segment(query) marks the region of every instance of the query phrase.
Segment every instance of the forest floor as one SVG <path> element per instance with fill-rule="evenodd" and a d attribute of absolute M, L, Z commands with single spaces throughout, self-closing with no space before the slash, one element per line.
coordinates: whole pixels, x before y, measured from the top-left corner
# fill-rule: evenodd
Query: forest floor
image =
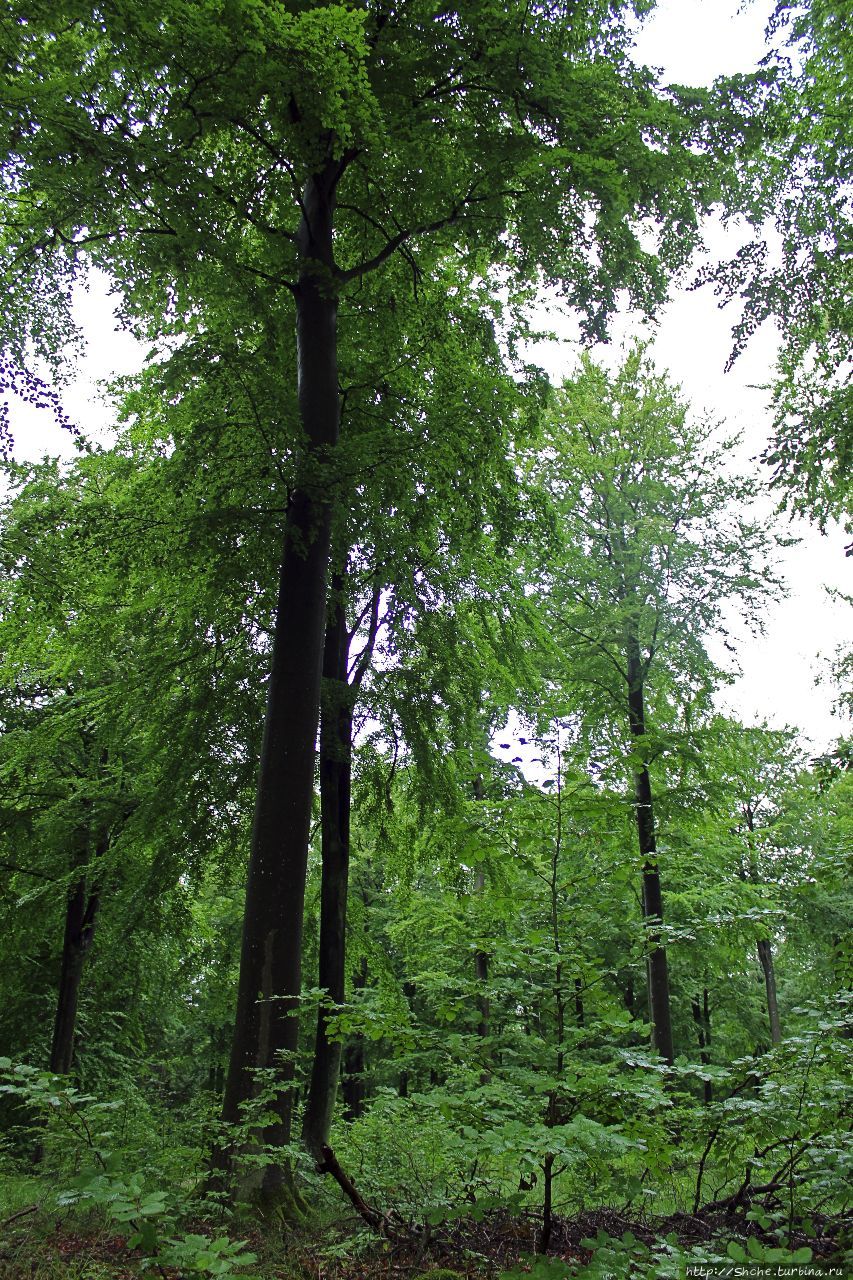
<path fill-rule="evenodd" d="M 443 1226 L 416 1245 L 410 1237 L 364 1244 L 347 1254 L 344 1224 L 336 1231 L 313 1236 L 306 1232 L 297 1237 L 268 1233 L 259 1227 L 242 1232 L 259 1262 L 246 1273 L 260 1280 L 491 1280 L 533 1254 L 539 1219 L 492 1213 L 479 1222 L 467 1220 Z M 76 1222 L 35 1211 L 0 1224 L 0 1280 L 139 1280 L 140 1275 L 165 1280 L 183 1280 L 178 1270 L 158 1267 L 127 1245 L 126 1238 L 88 1218 Z M 740 1215 L 714 1213 L 676 1214 L 664 1219 L 641 1218 L 606 1208 L 554 1220 L 549 1254 L 573 1267 L 582 1267 L 592 1256 L 585 1242 L 597 1237 L 621 1240 L 628 1234 L 650 1249 L 673 1236 L 684 1249 L 713 1244 L 725 1251 L 725 1241 L 753 1234 L 762 1239 L 761 1229 Z M 809 1245 L 814 1257 L 807 1274 L 847 1275 L 841 1260 L 846 1225 L 839 1219 L 824 1218 L 814 1223 L 815 1233 L 811 1239 L 795 1232 L 790 1246 Z"/>

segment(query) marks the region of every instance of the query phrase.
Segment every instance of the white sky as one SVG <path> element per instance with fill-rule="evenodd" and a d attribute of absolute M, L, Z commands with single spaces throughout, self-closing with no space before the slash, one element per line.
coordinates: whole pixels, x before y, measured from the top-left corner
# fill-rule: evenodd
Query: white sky
<path fill-rule="evenodd" d="M 826 673 L 826 660 L 850 636 L 850 608 L 829 600 L 826 587 L 851 591 L 853 560 L 844 558 L 845 534 L 836 528 L 825 537 L 801 522 L 789 529 L 803 540 L 783 554 L 783 569 L 790 591 L 788 599 L 768 609 L 764 638 L 745 638 L 738 652 L 743 676 L 726 696 L 724 705 L 748 723 L 764 719 L 773 725 L 796 724 L 819 749 L 848 727 L 830 714 L 834 693 L 828 682 L 815 687 L 815 677 Z M 696 408 L 706 410 L 744 433 L 748 454 L 757 455 L 768 438 L 769 426 L 761 384 L 769 378 L 776 345 L 772 326 L 760 330 L 730 373 L 724 374 L 733 316 L 717 309 L 712 294 L 679 292 L 660 318 L 654 348 L 658 364 L 669 369 Z M 763 29 L 772 5 L 763 0 L 741 6 L 736 0 L 662 0 L 638 39 L 638 59 L 661 68 L 669 81 L 708 84 L 716 75 L 752 69 L 764 51 Z M 117 332 L 104 281 L 95 281 L 88 295 L 81 297 L 79 312 L 89 345 L 76 382 L 63 397 L 70 415 L 90 435 L 109 439 L 109 411 L 97 400 L 96 380 L 140 367 L 142 351 L 128 335 Z M 43 453 L 72 455 L 71 440 L 46 415 L 12 405 L 17 458 L 37 458 Z M 555 377 L 570 371 L 575 352 L 548 343 L 534 353 Z M 706 241 L 712 254 L 731 252 L 734 241 L 719 225 L 710 225 Z M 636 331 L 635 323 L 623 317 L 613 328 L 616 343 Z"/>
<path fill-rule="evenodd" d="M 743 676 L 726 698 L 729 708 L 745 720 L 766 718 L 773 726 L 798 725 L 819 749 L 848 727 L 831 714 L 834 692 L 827 682 L 815 687 L 815 678 L 826 674 L 826 661 L 851 635 L 851 607 L 829 600 L 827 587 L 853 592 L 853 559 L 845 558 L 844 547 L 850 540 L 838 526 L 823 536 L 801 520 L 786 531 L 803 539 L 798 546 L 783 553 L 782 562 L 791 595 L 767 612 L 765 638 L 745 642 L 738 653 Z M 710 292 L 679 295 L 664 314 L 655 348 L 659 361 L 670 369 L 696 407 L 705 407 L 743 432 L 750 454 L 759 454 L 769 434 L 765 397 L 759 386 L 767 380 L 777 346 L 771 325 L 763 326 L 728 375 L 723 372 L 730 347 L 730 315 L 717 309 Z M 649 64 L 661 67 L 668 81 L 689 84 L 710 83 L 715 76 L 753 69 L 765 50 L 763 29 L 775 5 L 767 0 L 662 0 L 638 40 L 638 56 Z M 724 231 L 712 227 L 707 240 L 712 251 L 723 252 Z"/>
<path fill-rule="evenodd" d="M 780 553 L 780 565 L 790 595 L 767 610 L 763 637 L 743 635 L 737 651 L 742 677 L 720 697 L 720 706 L 748 724 L 765 720 L 774 727 L 796 726 L 818 750 L 849 729 L 849 722 L 833 715 L 835 692 L 827 678 L 829 661 L 839 646 L 851 641 L 851 608 L 828 597 L 828 588 L 853 592 L 853 559 L 845 558 L 844 547 L 851 540 L 837 525 L 824 536 L 805 521 L 782 521 L 781 532 L 802 541 Z M 767 323 L 757 333 L 729 373 L 723 372 L 731 347 L 731 328 L 737 314 L 718 308 L 710 290 L 692 292 L 678 290 L 654 330 L 654 356 L 659 366 L 668 369 L 696 410 L 707 412 L 744 436 L 743 464 L 760 454 L 771 432 L 765 393 L 759 388 L 770 379 L 777 347 L 776 330 Z M 716 76 L 753 69 L 765 51 L 764 28 L 774 4 L 761 0 L 741 5 L 737 0 L 661 0 L 637 41 L 637 60 L 661 68 L 669 83 L 710 84 Z M 571 372 L 577 349 L 542 343 L 532 354 L 557 378 Z M 737 233 L 712 220 L 704 238 L 711 257 L 732 254 L 738 245 Z M 612 327 L 613 345 L 617 346 L 639 332 L 636 318 L 622 316 Z M 570 334 L 573 330 L 553 312 L 547 327 Z M 712 646 L 713 656 L 725 666 L 731 663 L 722 646 Z"/>

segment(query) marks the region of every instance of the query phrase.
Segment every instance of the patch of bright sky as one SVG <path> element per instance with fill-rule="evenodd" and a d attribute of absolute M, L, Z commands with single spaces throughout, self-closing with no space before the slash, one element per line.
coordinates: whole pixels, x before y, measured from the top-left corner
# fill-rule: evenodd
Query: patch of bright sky
<path fill-rule="evenodd" d="M 109 279 L 101 272 L 92 272 L 86 287 L 78 286 L 75 291 L 74 314 L 83 334 L 85 344 L 79 359 L 75 361 L 73 381 L 61 389 L 62 401 L 69 417 L 87 439 L 108 446 L 116 436 L 112 428 L 114 414 L 99 385 L 103 380 L 138 372 L 143 364 L 146 349 L 128 333 L 119 328 L 115 314 L 116 298 L 109 295 Z M 35 409 L 14 399 L 10 405 L 15 458 L 20 461 L 35 461 L 46 455 L 70 458 L 75 455 L 73 437 L 57 425 L 48 411 Z"/>
<path fill-rule="evenodd" d="M 851 591 L 851 560 L 844 557 L 844 533 L 836 527 L 823 536 L 801 521 L 785 531 L 801 538 L 799 545 L 784 552 L 782 568 L 791 592 L 786 600 L 768 608 L 764 637 L 743 636 L 737 650 L 742 675 L 720 704 L 748 723 L 764 720 L 775 726 L 797 725 L 820 750 L 847 727 L 831 715 L 834 693 L 830 683 L 815 684 L 838 646 L 850 640 L 850 608 L 831 599 L 826 588 Z M 655 328 L 655 360 L 670 371 L 693 405 L 745 433 L 745 459 L 759 454 L 770 434 L 765 395 L 760 386 L 770 377 L 777 339 L 769 324 L 759 331 L 730 373 L 723 373 L 729 352 L 732 315 L 719 311 L 710 293 L 678 291 Z M 765 0 L 740 5 L 737 0 L 662 0 L 637 39 L 637 60 L 660 68 L 668 82 L 707 85 L 718 75 L 753 69 L 764 52 L 764 28 L 772 6 Z M 78 313 L 88 344 L 75 381 L 62 396 L 69 413 L 89 437 L 109 442 L 110 410 L 100 399 L 97 386 L 99 379 L 140 369 L 144 352 L 135 341 L 117 328 L 105 278 L 94 277 L 87 292 L 80 291 Z M 44 454 L 73 456 L 73 442 L 46 415 L 15 404 L 13 416 L 17 458 L 36 459 Z M 536 356 L 556 379 L 571 371 L 577 351 L 563 343 L 540 343 Z M 732 253 L 736 233 L 711 220 L 705 239 L 710 256 Z M 637 320 L 623 315 L 614 326 L 612 352 L 637 332 Z M 550 316 L 550 326 L 571 338 L 572 328 L 558 316 Z"/>
<path fill-rule="evenodd" d="M 851 590 L 851 559 L 844 557 L 845 535 L 836 525 L 823 536 L 812 526 L 798 520 L 785 531 L 801 540 L 782 554 L 782 568 L 789 587 L 788 599 L 768 608 L 764 637 L 743 640 L 737 653 L 743 675 L 723 699 L 727 708 L 748 722 L 766 718 L 773 726 L 797 725 L 820 750 L 847 728 L 832 715 L 835 691 L 826 679 L 828 662 L 841 644 L 850 644 L 851 607 L 831 598 L 831 590 Z M 760 389 L 772 369 L 777 343 L 773 326 L 764 325 L 728 374 L 723 372 L 730 345 L 730 318 L 707 291 L 680 294 L 665 311 L 655 344 L 656 358 L 674 374 L 692 402 L 743 432 L 747 455 L 758 456 L 770 433 L 764 392 Z M 775 4 L 762 0 L 662 0 L 637 40 L 637 59 L 660 67 L 669 82 L 709 84 L 717 75 L 753 70 L 765 52 L 764 29 Z M 710 254 L 721 255 L 727 251 L 725 230 L 712 223 L 706 238 Z"/>

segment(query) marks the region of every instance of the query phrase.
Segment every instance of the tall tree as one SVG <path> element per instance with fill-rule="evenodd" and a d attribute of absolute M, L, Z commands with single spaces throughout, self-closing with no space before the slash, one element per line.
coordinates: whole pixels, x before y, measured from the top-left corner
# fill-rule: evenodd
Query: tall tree
<path fill-rule="evenodd" d="M 477 716 L 484 678 L 477 669 L 485 659 L 492 666 L 490 719 L 500 716 L 495 669 L 503 667 L 505 690 L 518 681 L 504 669 L 518 650 L 490 634 L 488 624 L 509 611 L 510 596 L 523 612 L 523 596 L 515 583 L 508 548 L 517 531 L 518 483 L 511 459 L 513 444 L 529 436 L 545 398 L 545 378 L 502 353 L 496 329 L 500 308 L 461 289 L 459 268 L 449 261 L 419 284 L 421 303 L 406 329 L 407 360 L 389 367 L 380 334 L 365 332 L 344 384 L 346 435 L 340 446 L 344 497 L 337 510 L 334 558 L 343 568 L 335 573 L 327 620 L 320 726 L 320 766 L 322 873 L 318 981 L 335 1006 L 344 999 L 346 908 L 353 727 L 355 718 L 369 716 L 383 732 L 394 719 L 394 684 L 408 680 L 408 694 L 456 707 L 459 742 Z M 327 1036 L 328 1009 L 321 1003 L 302 1139 L 317 1154 L 328 1141 L 342 1046 Z M 439 758 L 445 744 L 427 717 L 403 714 L 405 745 L 422 764 Z M 475 654 L 464 641 L 453 650 L 447 630 L 450 620 L 474 638 L 473 599 L 479 612 L 481 646 Z M 439 617 L 444 626 L 430 629 L 426 619 Z M 446 668 L 455 663 L 457 692 Z M 369 487 L 362 482 L 366 469 L 372 474 Z"/>
<path fill-rule="evenodd" d="M 235 1031 L 224 1105 L 225 1118 L 234 1121 L 253 1088 L 253 1069 L 284 1062 L 284 1085 L 268 1141 L 286 1146 L 292 1122 L 288 1075 L 297 1041 L 302 922 L 340 415 L 338 360 L 338 301 L 400 254 L 417 275 L 441 246 L 463 250 L 482 271 L 498 258 L 511 274 L 557 280 L 599 334 L 620 287 L 646 306 L 663 294 L 665 264 L 683 261 L 694 237 L 699 211 L 716 193 L 716 182 L 696 147 L 703 124 L 693 97 L 683 109 L 627 58 L 631 11 L 601 1 L 591 8 L 475 5 L 451 12 L 428 5 L 285 8 L 270 2 L 228 7 L 193 0 L 161 17 L 143 5 L 66 3 L 28 5 L 3 27 L 3 83 L 16 107 L 4 120 L 5 268 L 20 299 L 23 290 L 42 302 L 32 313 L 45 349 L 54 341 L 68 310 L 51 326 L 50 300 L 92 260 L 111 272 L 124 294 L 126 312 L 155 337 L 203 328 L 209 300 L 238 317 L 253 312 L 276 357 L 295 332 L 297 379 L 296 465 L 287 491 L 279 590 L 251 846 Z M 640 247 L 637 220 L 662 223 L 661 258 Z M 383 324 L 397 304 L 385 294 Z M 267 1182 L 274 1189 L 282 1177 L 271 1168 Z"/>
<path fill-rule="evenodd" d="M 182 875 L 188 884 L 207 859 L 198 852 L 206 842 L 223 857 L 229 831 L 236 847 L 242 827 L 239 814 L 258 711 L 263 655 L 250 619 L 255 609 L 258 540 L 250 534 L 236 547 L 217 480 L 186 458 L 178 422 L 168 457 L 161 443 L 143 442 L 139 421 L 136 443 L 125 439 L 108 454 L 89 447 L 74 463 L 62 467 L 55 461 L 4 469 L 11 489 L 0 506 L 0 724 L 0 770 L 5 798 L 0 815 L 0 840 L 18 871 L 13 880 L 25 939 L 37 910 L 55 912 L 61 899 L 65 921 L 52 927 L 65 939 L 57 969 L 60 981 L 51 1060 L 56 1070 L 67 1071 L 72 1063 L 76 1015 L 96 932 L 112 944 L 123 922 L 141 938 L 157 928 L 158 912 Z M 228 480 L 230 499 L 244 519 L 250 498 L 246 473 L 233 468 Z M 27 985 L 25 971 L 9 952 L 19 988 Z M 41 925 L 51 958 L 60 949 Z M 218 455 L 208 436 L 208 458 Z"/>
<path fill-rule="evenodd" d="M 773 539 L 763 523 L 749 518 L 748 505 L 756 486 L 727 472 L 730 446 L 707 445 L 708 425 L 692 422 L 676 389 L 654 369 L 643 347 L 636 347 L 613 376 L 586 358 L 576 379 L 563 385 L 542 453 L 532 463 L 532 471 L 550 495 L 563 540 L 563 555 L 539 573 L 555 640 L 565 655 L 562 675 L 569 699 L 581 699 L 588 710 L 595 706 L 612 735 L 604 750 L 621 757 L 630 779 L 642 878 L 642 908 L 647 927 L 648 992 L 654 1044 L 667 1062 L 674 1058 L 671 1006 L 653 777 L 656 764 L 689 746 L 672 717 L 679 700 L 689 702 L 715 678 L 704 642 L 722 626 L 722 606 L 736 601 L 757 622 L 760 602 L 774 586 L 765 566 Z"/>

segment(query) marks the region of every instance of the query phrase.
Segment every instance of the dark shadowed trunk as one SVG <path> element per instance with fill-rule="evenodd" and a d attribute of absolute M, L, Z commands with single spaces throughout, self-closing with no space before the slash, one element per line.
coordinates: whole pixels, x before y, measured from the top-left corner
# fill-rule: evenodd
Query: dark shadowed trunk
<path fill-rule="evenodd" d="M 489 965 L 489 956 L 485 950 L 478 947 L 475 952 L 474 959 L 475 977 L 478 991 L 477 996 L 477 1005 L 479 1016 L 477 1032 L 481 1039 L 485 1039 L 489 1033 L 489 1017 L 490 1013 L 488 991 Z M 485 871 L 481 864 L 476 870 L 474 877 L 474 895 L 481 899 L 485 891 Z M 474 797 L 479 803 L 485 799 L 485 792 L 482 777 L 478 776 L 474 782 Z"/>
<path fill-rule="evenodd" d="M 781 1024 L 778 1008 L 775 971 L 771 940 L 769 938 L 757 940 L 757 952 L 764 979 L 767 1011 L 771 1040 L 774 1045 L 781 1043 Z M 752 883 L 758 884 L 760 879 L 755 846 L 755 817 L 752 800 L 743 805 L 743 811 L 747 826 L 748 870 L 743 869 L 744 877 L 748 876 Z"/>
<path fill-rule="evenodd" d="M 583 996 L 583 984 L 581 978 L 575 978 L 574 983 L 575 994 L 574 998 L 575 1012 L 575 1019 L 577 1027 L 583 1027 L 585 1024 L 585 1012 Z"/>
<path fill-rule="evenodd" d="M 96 889 L 87 892 L 86 875 L 82 873 L 71 889 L 67 898 L 61 966 L 56 1013 L 49 1062 L 49 1071 L 66 1076 L 73 1065 L 77 1013 L 80 987 L 86 955 L 92 943 L 99 904 L 99 895 Z"/>
<path fill-rule="evenodd" d="M 333 603 L 327 623 L 324 653 L 320 732 L 321 833 L 322 861 L 318 982 L 328 999 L 319 1005 L 313 1062 L 302 1133 L 304 1144 L 318 1159 L 329 1139 L 341 1064 L 342 1048 L 340 1038 L 330 1039 L 328 1033 L 329 1014 L 344 1002 L 346 919 L 350 842 L 352 705 L 348 679 L 349 637 L 347 632 L 344 603 L 340 598 L 342 583 L 338 576 L 333 584 Z"/>
<path fill-rule="evenodd" d="M 782 1038 L 781 1027 L 777 998 L 775 972 L 771 943 L 769 939 L 760 939 L 757 943 L 757 951 L 764 978 L 766 1001 L 771 1039 L 773 1045 L 779 1044 Z"/>
<path fill-rule="evenodd" d="M 696 1029 L 700 1060 L 704 1066 L 710 1065 L 710 1053 L 711 1033 L 708 991 L 706 987 L 703 991 L 703 998 L 701 1004 L 697 996 L 691 999 L 691 1011 Z M 711 1081 L 705 1080 L 703 1084 L 704 1103 L 708 1104 L 712 1101 L 713 1091 Z"/>
<path fill-rule="evenodd" d="M 629 1014 L 632 1020 L 637 1017 L 636 1006 L 633 975 L 629 973 L 626 979 L 623 997 L 625 1007 Z"/>
<path fill-rule="evenodd" d="M 674 1057 L 667 958 L 666 951 L 660 940 L 660 928 L 663 918 L 662 892 L 657 860 L 652 790 L 648 769 L 645 763 L 633 769 L 634 799 L 639 848 L 643 861 L 643 914 L 646 925 L 648 942 L 647 961 L 648 992 L 653 1045 L 667 1063 L 673 1063 Z M 626 633 L 626 650 L 628 685 L 628 708 L 631 733 L 638 745 L 646 732 L 645 718 L 643 669 L 636 632 L 629 626 Z"/>
<path fill-rule="evenodd" d="M 355 625 L 368 621 L 368 633 L 354 666 L 350 671 L 350 651 L 353 634 L 347 630 L 343 573 L 334 577 L 324 648 L 320 730 L 321 840 L 322 852 L 318 982 L 333 1006 L 341 1006 L 345 997 L 347 905 L 349 871 L 352 737 L 354 703 L 371 660 L 379 626 L 380 586 L 375 582 L 370 602 Z M 319 1007 L 312 1069 L 302 1133 L 304 1144 L 319 1159 L 323 1159 L 323 1148 L 328 1145 L 341 1068 L 342 1047 L 340 1040 L 328 1038 L 330 1007 L 325 1003 Z"/>
<path fill-rule="evenodd" d="M 490 1007 L 488 994 L 489 966 L 489 956 L 485 950 L 478 948 L 474 955 L 475 975 L 478 989 L 477 1002 L 479 1017 L 477 1031 L 479 1037 L 485 1039 L 489 1034 L 489 1027 Z M 485 888 L 485 873 L 481 868 L 475 874 L 475 893 L 482 895 Z"/>
<path fill-rule="evenodd" d="M 298 237 L 301 256 L 300 277 L 295 291 L 299 406 L 309 454 L 301 474 L 307 478 L 290 496 L 287 509 L 271 665 L 249 861 L 235 1025 L 223 1106 L 223 1120 L 232 1123 L 239 1121 L 241 1104 L 253 1096 L 253 1069 L 278 1067 L 281 1088 L 274 1105 L 277 1120 L 265 1130 L 264 1141 L 278 1147 L 290 1143 L 293 1085 L 298 1037 L 303 913 L 324 636 L 331 519 L 330 478 L 321 473 L 337 441 L 340 414 L 337 369 L 337 302 L 332 283 L 334 193 L 341 166 L 330 163 L 307 183 Z M 266 1191 L 286 1182 L 286 1169 L 271 1166 L 264 1177 Z"/>
<path fill-rule="evenodd" d="M 557 768 L 556 809 L 556 829 L 551 859 L 549 888 L 550 892 L 551 942 L 555 962 L 554 969 L 555 1056 L 554 1075 L 557 1082 L 562 1080 L 565 1057 L 564 1048 L 566 1013 L 563 985 L 563 956 L 559 917 L 560 895 L 559 877 L 563 835 L 561 746 L 558 735 L 556 756 Z M 541 1227 L 536 1242 L 536 1252 L 546 1254 L 550 1245 L 553 1228 L 553 1190 L 555 1155 L 548 1151 L 542 1163 L 543 1187 L 543 1206 Z M 557 1087 L 549 1093 L 544 1121 L 548 1128 L 555 1128 L 562 1120 L 559 1091 Z"/>
<path fill-rule="evenodd" d="M 346 1118 L 351 1121 L 363 1114 L 366 1091 L 365 1082 L 365 1042 L 363 1033 L 358 1031 L 347 1042 L 344 1050 L 341 1086 Z M 353 990 L 363 990 L 367 982 L 367 961 L 363 956 L 359 967 L 353 976 L 352 983 Z"/>

